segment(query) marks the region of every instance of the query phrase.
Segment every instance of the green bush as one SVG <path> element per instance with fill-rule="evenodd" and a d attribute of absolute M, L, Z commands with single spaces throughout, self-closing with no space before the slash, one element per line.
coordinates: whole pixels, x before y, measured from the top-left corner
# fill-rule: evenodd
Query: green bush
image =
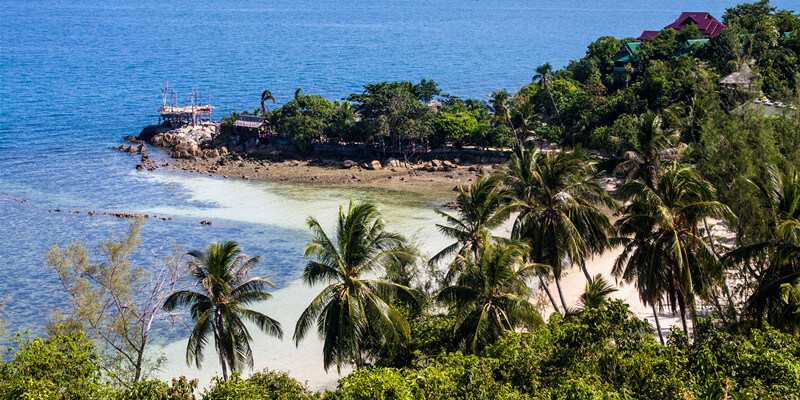
<path fill-rule="evenodd" d="M 227 383 L 218 378 L 213 379 L 212 385 L 203 395 L 203 400 L 222 400 L 237 399 L 260 400 L 307 400 L 319 398 L 316 394 L 312 392 L 302 383 L 291 377 L 285 372 L 270 371 L 266 369 L 264 371 L 255 373 L 246 379 L 242 379 L 238 374 L 234 373 Z"/>
<path fill-rule="evenodd" d="M 470 114 L 466 112 L 458 112 L 454 113 L 441 113 L 437 115 L 435 122 L 435 134 L 431 141 L 432 145 L 440 145 L 446 142 L 450 142 L 454 141 L 458 144 L 464 140 L 472 136 L 478 128 L 478 121 Z"/>
<path fill-rule="evenodd" d="M 194 391 L 196 390 L 198 383 L 196 379 L 189 381 L 183 376 L 177 379 L 173 378 L 171 384 L 157 380 L 142 381 L 135 383 L 130 387 L 119 391 L 114 398 L 116 400 L 195 400 Z"/>
<path fill-rule="evenodd" d="M 62 335 L 57 335 L 47 338 L 24 339 L 21 333 L 11 340 L 12 345 L 9 349 L 9 356 L 13 355 L 13 360 L 0 366 L 0 399 L 39 399 L 46 400 L 87 399 L 102 398 L 108 394 L 110 389 L 104 381 L 101 369 L 100 358 L 92 343 L 85 341 L 84 332 L 75 332 Z M 17 347 L 17 351 L 13 353 L 13 347 Z"/>

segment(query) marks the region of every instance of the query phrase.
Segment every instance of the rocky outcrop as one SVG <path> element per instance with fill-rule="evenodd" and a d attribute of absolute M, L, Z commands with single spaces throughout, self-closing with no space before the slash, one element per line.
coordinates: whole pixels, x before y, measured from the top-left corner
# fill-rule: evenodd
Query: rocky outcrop
<path fill-rule="evenodd" d="M 165 125 L 149 126 L 143 129 L 137 139 L 146 141 L 154 146 L 167 149 L 170 155 L 174 158 L 183 158 L 204 157 L 214 154 L 203 151 L 214 148 L 212 140 L 218 132 L 219 126 L 216 124 L 210 124 L 207 123 L 198 125 L 185 125 L 174 128 Z"/>

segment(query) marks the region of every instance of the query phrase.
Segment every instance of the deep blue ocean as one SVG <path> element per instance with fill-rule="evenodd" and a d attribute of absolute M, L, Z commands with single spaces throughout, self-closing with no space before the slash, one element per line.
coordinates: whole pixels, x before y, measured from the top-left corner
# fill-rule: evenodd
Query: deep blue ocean
<path fill-rule="evenodd" d="M 179 99 L 185 99 L 191 88 L 202 88 L 204 99 L 215 105 L 214 119 L 232 110 L 255 109 L 259 104 L 261 90 L 270 89 L 280 104 L 290 98 L 296 88 L 334 100 L 360 90 L 361 85 L 380 81 L 434 79 L 445 93 L 481 99 L 498 87 L 514 91 L 530 82 L 536 66 L 548 61 L 558 68 L 584 55 L 587 44 L 600 36 L 636 37 L 644 30 L 658 29 L 672 22 L 682 11 L 709 11 L 719 19 L 733 1 L 647 0 L 622 1 L 526 0 L 462 1 L 447 0 L 363 1 L 102 1 L 1 1 L 0 8 L 0 297 L 7 296 L 5 314 L 12 331 L 40 332 L 47 314 L 63 300 L 52 271 L 47 270 L 44 256 L 50 246 L 80 240 L 89 244 L 125 228 L 125 220 L 84 214 L 88 211 L 148 212 L 173 217 L 173 221 L 147 222 L 144 248 L 155 248 L 172 240 L 194 249 L 219 239 L 238 239 L 249 255 L 261 254 L 263 270 L 280 287 L 298 279 L 303 263 L 300 252 L 308 237 L 301 220 L 321 206 L 304 197 L 324 197 L 332 203 L 345 203 L 350 197 L 369 198 L 374 194 L 356 190 L 333 189 L 322 192 L 307 188 L 240 182 L 226 186 L 212 178 L 196 179 L 185 174 L 134 171 L 137 158 L 109 149 L 127 135 L 136 135 L 143 126 L 155 123 L 161 99 L 160 86 L 167 81 L 177 90 Z M 796 0 L 772 1 L 780 8 L 799 8 Z M 398 207 L 430 207 L 398 199 Z M 298 216 L 276 211 L 291 209 L 296 198 Z M 214 228 L 202 227 L 197 221 L 213 218 Z M 50 209 L 81 210 L 81 214 L 54 213 Z M 278 193 L 267 201 L 259 193 Z"/>

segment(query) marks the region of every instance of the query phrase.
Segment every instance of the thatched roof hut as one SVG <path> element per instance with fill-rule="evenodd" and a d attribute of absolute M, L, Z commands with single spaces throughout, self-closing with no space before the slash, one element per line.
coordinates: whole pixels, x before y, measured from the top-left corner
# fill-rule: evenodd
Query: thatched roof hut
<path fill-rule="evenodd" d="M 719 83 L 726 86 L 742 90 L 748 90 L 752 87 L 753 79 L 755 75 L 747 63 L 743 63 L 739 70 L 728 75 L 719 80 Z"/>

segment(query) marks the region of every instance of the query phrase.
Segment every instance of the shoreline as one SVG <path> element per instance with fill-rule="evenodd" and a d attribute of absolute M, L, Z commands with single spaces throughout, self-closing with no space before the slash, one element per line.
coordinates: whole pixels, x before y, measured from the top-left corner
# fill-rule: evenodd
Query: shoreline
<path fill-rule="evenodd" d="M 419 158 L 403 161 L 391 157 L 381 160 L 370 158 L 346 158 L 342 155 L 320 154 L 302 155 L 289 146 L 277 144 L 235 144 L 228 142 L 219 143 L 213 138 L 219 127 L 213 123 L 205 123 L 194 127 L 189 125 L 170 127 L 163 124 L 145 127 L 138 136 L 128 136 L 123 139 L 130 143 L 111 148 L 141 158 L 135 169 L 152 171 L 163 169 L 188 172 L 225 178 L 306 184 L 362 186 L 418 193 L 456 191 L 459 185 L 467 186 L 479 176 L 497 170 L 508 158 L 496 151 L 479 152 L 471 149 L 447 149 L 449 159 L 438 159 L 426 154 L 430 160 Z M 147 144 L 162 151 L 156 155 L 150 152 Z"/>

